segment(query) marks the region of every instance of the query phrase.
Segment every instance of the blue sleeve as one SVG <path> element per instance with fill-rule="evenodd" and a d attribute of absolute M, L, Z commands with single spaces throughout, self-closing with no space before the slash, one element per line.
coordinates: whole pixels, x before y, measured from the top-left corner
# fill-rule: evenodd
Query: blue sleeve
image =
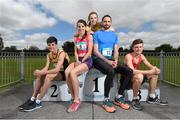
<path fill-rule="evenodd" d="M 115 44 L 118 44 L 118 38 L 116 34 L 115 37 Z"/>
<path fill-rule="evenodd" d="M 94 44 L 98 44 L 98 35 L 96 31 L 93 35 L 93 42 Z"/>

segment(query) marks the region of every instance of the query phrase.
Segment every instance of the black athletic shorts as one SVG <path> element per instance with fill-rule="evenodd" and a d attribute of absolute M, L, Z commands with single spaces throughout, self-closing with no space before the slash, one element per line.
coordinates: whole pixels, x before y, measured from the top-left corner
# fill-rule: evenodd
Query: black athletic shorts
<path fill-rule="evenodd" d="M 63 68 L 64 66 L 64 71 L 60 71 L 60 75 L 61 74 L 63 78 L 62 81 L 65 81 L 65 69 L 68 67 L 69 63 L 67 59 L 64 59 Z"/>

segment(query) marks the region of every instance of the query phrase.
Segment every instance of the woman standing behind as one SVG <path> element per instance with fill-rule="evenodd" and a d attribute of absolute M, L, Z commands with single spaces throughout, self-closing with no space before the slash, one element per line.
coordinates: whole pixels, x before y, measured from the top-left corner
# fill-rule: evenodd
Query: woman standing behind
<path fill-rule="evenodd" d="M 92 66 L 92 61 L 91 56 L 93 45 L 93 40 L 91 35 L 87 34 L 86 29 L 87 25 L 85 21 L 81 19 L 77 21 L 77 34 L 74 38 L 75 48 L 74 47 L 75 58 L 75 62 L 71 63 L 65 71 L 66 79 L 71 95 L 72 98 L 68 109 L 67 112 L 76 112 L 79 107 L 81 102 L 79 96 L 79 82 L 77 76 L 89 70 Z"/>
<path fill-rule="evenodd" d="M 98 14 L 95 12 L 93 11 L 89 13 L 88 18 L 88 22 L 87 20 L 88 26 L 87 24 L 86 31 L 90 34 L 92 34 L 97 31 L 101 29 L 103 29 L 102 23 L 100 22 L 98 22 Z M 111 26 L 110 30 L 113 31 L 115 31 L 113 27 Z"/>
<path fill-rule="evenodd" d="M 91 34 L 92 34 L 98 30 L 100 30 L 102 27 L 101 23 L 98 22 L 98 14 L 95 12 L 93 11 L 89 13 L 88 18 L 88 22 L 87 20 L 88 26 L 87 24 L 86 31 Z"/>

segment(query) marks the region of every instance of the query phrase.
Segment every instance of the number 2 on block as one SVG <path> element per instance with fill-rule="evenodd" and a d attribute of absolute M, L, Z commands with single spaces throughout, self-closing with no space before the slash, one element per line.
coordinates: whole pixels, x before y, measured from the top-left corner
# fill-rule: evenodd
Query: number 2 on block
<path fill-rule="evenodd" d="M 53 93 L 52 91 L 51 97 L 57 97 L 58 96 L 58 92 L 56 95 L 55 93 L 57 90 L 57 86 L 55 85 L 51 85 L 51 88 L 54 88 Z"/>

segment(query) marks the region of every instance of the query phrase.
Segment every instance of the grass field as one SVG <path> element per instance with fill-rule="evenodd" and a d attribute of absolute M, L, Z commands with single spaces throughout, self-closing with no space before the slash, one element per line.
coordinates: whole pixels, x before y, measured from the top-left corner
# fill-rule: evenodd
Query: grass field
<path fill-rule="evenodd" d="M 0 87 L 1 87 L 10 83 L 20 81 L 21 77 L 20 70 L 20 60 L 17 58 L 1 58 L 0 61 Z M 164 81 L 168 82 L 177 86 L 180 86 L 180 73 L 179 75 L 180 67 L 180 58 L 178 57 L 175 57 L 171 58 L 165 58 L 164 61 Z M 25 81 L 30 83 L 34 80 L 33 71 L 36 69 L 40 69 L 45 65 L 46 57 L 26 57 L 24 61 L 24 79 Z M 147 58 L 152 64 L 158 66 L 156 67 L 160 67 L 160 60 L 159 56 L 155 56 L 157 57 L 147 57 Z M 146 66 L 145 68 L 143 64 L 141 67 L 142 69 L 146 69 Z M 71 57 L 71 61 L 73 61 L 73 57 Z M 122 57 L 120 57 L 120 61 L 122 61 Z"/>
<path fill-rule="evenodd" d="M 6 58 L 1 58 L 0 61 L 0 86 L 2 86 L 16 82 L 20 80 L 20 63 L 18 58 L 8 58 L 4 59 Z"/>

